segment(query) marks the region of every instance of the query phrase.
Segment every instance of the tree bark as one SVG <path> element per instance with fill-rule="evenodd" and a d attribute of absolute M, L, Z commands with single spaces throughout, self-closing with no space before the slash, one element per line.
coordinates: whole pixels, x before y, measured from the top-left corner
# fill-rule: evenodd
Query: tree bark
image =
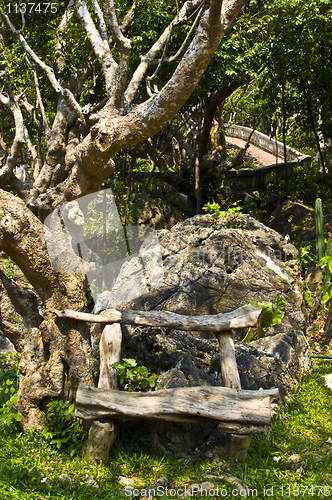
<path fill-rule="evenodd" d="M 21 291 L 2 276 L 2 291 L 7 298 L 7 307 L 2 303 L 0 314 L 0 326 L 21 355 L 19 392 L 16 407 L 22 419 L 21 423 L 24 430 L 42 427 L 44 422 L 41 409 L 45 398 L 58 397 L 67 400 L 73 400 L 79 383 L 83 381 L 88 384 L 92 384 L 92 376 L 93 360 L 88 326 L 79 322 L 60 319 L 51 311 L 55 308 L 67 304 L 78 310 L 84 310 L 86 306 L 82 277 L 57 273 L 51 267 L 46 246 L 43 225 L 27 208 L 22 200 L 0 189 L 0 245 L 16 262 L 38 294 L 44 306 L 43 314 L 36 313 L 37 297 L 31 292 Z M 17 300 L 21 300 L 22 308 L 18 307 Z"/>

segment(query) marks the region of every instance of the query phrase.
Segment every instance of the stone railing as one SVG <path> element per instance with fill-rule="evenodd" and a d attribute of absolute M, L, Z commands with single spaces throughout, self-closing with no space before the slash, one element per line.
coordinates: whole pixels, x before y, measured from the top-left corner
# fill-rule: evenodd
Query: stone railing
<path fill-rule="evenodd" d="M 284 159 L 284 146 L 282 142 L 273 139 L 258 131 L 254 131 L 249 142 L 254 145 L 276 157 L 276 163 L 271 165 L 255 169 L 251 169 L 231 170 L 226 173 L 226 180 L 237 180 L 244 188 L 251 189 L 258 189 L 264 187 L 272 181 L 274 173 L 283 178 L 288 174 L 289 178 L 293 173 L 294 166 L 301 165 L 306 168 L 309 168 L 311 164 L 311 157 L 303 154 L 293 148 L 286 146 L 287 156 L 287 171 Z M 247 141 L 252 132 L 251 128 L 235 125 L 225 127 L 226 136 L 230 137 L 239 138 Z M 278 161 L 279 157 L 281 160 L 280 164 Z"/>

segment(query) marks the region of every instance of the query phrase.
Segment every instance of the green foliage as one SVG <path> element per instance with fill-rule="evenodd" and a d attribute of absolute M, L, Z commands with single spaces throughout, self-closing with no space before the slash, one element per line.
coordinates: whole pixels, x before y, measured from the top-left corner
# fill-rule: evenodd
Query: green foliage
<path fill-rule="evenodd" d="M 323 257 L 319 260 L 318 265 L 322 268 L 323 272 L 321 282 L 320 290 L 322 297 L 322 302 L 327 302 L 331 298 L 332 294 L 332 284 L 330 283 L 332 274 L 332 254 Z"/>
<path fill-rule="evenodd" d="M 331 228 L 329 240 L 325 240 L 324 235 L 324 227 L 322 203 L 321 199 L 317 199 L 315 208 L 316 220 L 316 246 L 318 253 L 319 260 L 318 264 L 322 269 L 322 275 L 319 292 L 323 302 L 327 302 L 332 297 L 332 285 L 331 281 L 332 271 L 332 256 L 331 252 L 332 240 L 332 228 Z"/>
<path fill-rule="evenodd" d="M 314 304 L 314 300 L 315 294 L 309 290 L 310 289 L 305 288 L 304 293 L 304 298 L 309 307 L 312 308 Z"/>
<path fill-rule="evenodd" d="M 238 202 L 233 203 L 227 210 L 228 211 L 221 211 L 220 208 L 221 208 L 219 204 L 215 202 L 211 203 L 207 203 L 202 207 L 204 211 L 205 211 L 209 212 L 214 219 L 218 219 L 221 217 L 228 217 L 242 211 L 242 208 L 238 206 Z"/>
<path fill-rule="evenodd" d="M 331 37 L 326 34 L 331 30 L 332 20 L 331 3 L 324 0 L 313 0 L 305 3 L 300 0 L 277 0 L 265 3 L 263 8 L 261 2 L 251 2 L 246 10 L 256 9 L 255 13 L 251 12 L 253 20 L 244 31 L 245 44 L 251 39 L 257 40 L 254 46 L 258 56 L 267 63 L 261 71 L 246 98 L 248 104 L 240 119 L 254 122 L 258 130 L 276 136 L 279 129 L 279 137 L 282 126 L 285 125 L 286 143 L 300 149 L 316 146 L 319 134 L 324 137 L 324 142 L 328 143 L 331 137 L 332 129 L 329 111 L 331 107 L 331 94 L 330 90 L 331 72 L 330 60 L 332 49 Z M 239 25 L 243 21 L 243 17 L 238 20 Z M 259 44 L 263 48 L 259 52 Z M 231 114 L 235 110 L 230 109 Z"/>
<path fill-rule="evenodd" d="M 75 417 L 74 404 L 60 400 L 53 400 L 47 404 L 48 412 L 47 416 L 48 422 L 42 430 L 42 434 L 52 445 L 56 445 L 57 449 L 61 449 L 67 453 L 72 457 L 81 449 L 84 437 L 84 430 L 79 420 Z"/>
<path fill-rule="evenodd" d="M 276 308 L 270 303 L 255 301 L 251 302 L 250 305 L 262 308 L 262 312 L 258 329 L 256 336 L 253 328 L 249 328 L 247 333 L 242 342 L 248 343 L 255 338 L 256 340 L 265 336 L 267 330 L 279 323 L 283 319 L 285 312 L 278 308 L 287 305 L 287 302 L 279 295 L 276 302 Z"/>
<path fill-rule="evenodd" d="M 220 205 L 215 202 L 211 203 L 207 203 L 202 207 L 204 211 L 211 213 L 212 218 L 217 219 L 218 219 L 222 216 L 224 216 L 225 212 L 221 212 L 220 209 Z"/>
<path fill-rule="evenodd" d="M 305 245 L 307 246 L 303 246 L 299 247 L 298 252 L 299 250 L 298 259 L 302 268 L 303 268 L 307 267 L 309 263 L 314 261 L 318 259 L 317 258 L 316 256 L 310 252 L 311 248 L 311 245 Z"/>
<path fill-rule="evenodd" d="M 302 200 L 310 204 L 315 204 L 315 200 L 319 197 L 325 200 L 331 199 L 332 195 L 332 191 L 330 185 L 324 181 L 322 172 L 318 163 L 314 161 L 312 161 L 310 168 L 300 165 L 294 166 L 293 171 L 293 175 L 288 178 L 288 198 L 292 200 Z M 266 189 L 265 195 L 277 194 L 284 197 L 286 192 L 286 180 L 274 173 L 272 175 L 273 179 Z"/>
<path fill-rule="evenodd" d="M 131 358 L 124 358 L 122 364 L 118 362 L 111 365 L 117 371 L 117 375 L 119 376 L 121 385 L 125 384 L 125 389 L 131 392 L 136 391 L 145 390 L 149 388 L 155 388 L 157 380 L 159 376 L 158 374 L 150 374 L 145 366 L 137 366 L 136 360 Z"/>
<path fill-rule="evenodd" d="M 0 424 L 9 426 L 14 423 L 22 420 L 16 411 L 15 406 L 19 384 L 19 376 L 18 363 L 20 359 L 19 355 L 12 353 L 4 353 L 0 355 Z"/>
<path fill-rule="evenodd" d="M 94 304 L 94 299 L 90 291 L 85 293 L 87 304 L 88 310 L 90 313 L 93 309 L 95 302 Z"/>
<path fill-rule="evenodd" d="M 5 259 L 1 259 L 0 262 L 3 263 L 4 263 L 5 270 L 5 274 L 9 279 L 14 280 L 16 279 L 15 269 L 17 268 L 16 264 L 12 261 L 10 257 L 9 256 Z"/>

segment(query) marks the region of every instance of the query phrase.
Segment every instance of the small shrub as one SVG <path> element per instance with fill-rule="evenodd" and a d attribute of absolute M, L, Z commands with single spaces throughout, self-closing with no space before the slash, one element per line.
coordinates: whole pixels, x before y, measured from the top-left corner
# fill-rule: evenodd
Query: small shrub
<path fill-rule="evenodd" d="M 211 203 L 207 203 L 202 207 L 204 211 L 211 213 L 211 215 L 214 219 L 218 219 L 221 217 L 228 217 L 233 214 L 233 215 L 239 212 L 241 212 L 242 208 L 238 206 L 238 202 L 233 203 L 227 210 L 228 211 L 221 211 L 220 208 L 221 208 L 219 204 L 215 202 Z"/>
<path fill-rule="evenodd" d="M 257 334 L 254 335 L 254 328 L 249 328 L 243 342 L 248 343 L 255 338 L 256 340 L 263 337 L 268 329 L 277 324 L 284 318 L 284 312 L 278 308 L 284 306 L 288 303 L 280 296 L 277 297 L 276 307 L 273 306 L 272 303 L 267 303 L 255 301 L 251 302 L 250 305 L 263 308 L 262 312 L 259 325 Z"/>
<path fill-rule="evenodd" d="M 21 419 L 15 408 L 15 404 L 17 397 L 17 393 L 19 385 L 19 376 L 18 363 L 20 359 L 19 355 L 12 353 L 3 353 L 0 357 L 0 423 L 9 426 L 14 423 L 19 422 Z"/>
<path fill-rule="evenodd" d="M 15 268 L 17 267 L 15 263 L 12 261 L 10 257 L 6 258 L 8 259 L 1 259 L 1 262 L 4 263 L 5 270 L 4 271 L 5 275 L 11 280 L 15 280 L 16 279 Z"/>
<path fill-rule="evenodd" d="M 74 416 L 74 404 L 60 400 L 54 400 L 47 404 L 48 412 L 47 417 L 49 421 L 42 431 L 43 436 L 52 444 L 55 444 L 58 449 L 61 449 L 66 452 L 72 457 L 80 448 L 83 442 L 84 436 L 84 431 L 80 421 Z"/>
<path fill-rule="evenodd" d="M 314 254 L 310 252 L 311 248 L 311 245 L 306 245 L 308 246 L 303 246 L 299 247 L 298 252 L 299 250 L 298 259 L 303 269 L 308 266 L 309 263 L 314 261 L 318 259 L 317 258 Z"/>
<path fill-rule="evenodd" d="M 159 374 L 150 374 L 145 366 L 137 366 L 137 363 L 135 359 L 128 358 L 124 358 L 122 364 L 118 362 L 111 365 L 117 371 L 117 375 L 119 376 L 121 385 L 125 384 L 124 387 L 127 390 L 131 392 L 136 391 L 145 390 L 149 388 L 154 388 L 159 377 Z"/>

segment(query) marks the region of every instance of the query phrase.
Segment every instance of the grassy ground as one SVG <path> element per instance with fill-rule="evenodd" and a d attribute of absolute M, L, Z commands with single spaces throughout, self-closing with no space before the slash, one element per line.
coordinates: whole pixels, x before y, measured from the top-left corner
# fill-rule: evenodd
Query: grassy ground
<path fill-rule="evenodd" d="M 123 499 L 131 497 L 123 491 L 127 483 L 139 490 L 155 484 L 156 498 L 165 498 L 167 489 L 168 498 L 194 497 L 201 498 L 255 498 L 293 499 L 297 497 L 306 499 L 332 498 L 332 393 L 324 384 L 323 375 L 332 372 L 332 361 L 316 361 L 313 375 L 302 383 L 299 389 L 293 396 L 293 404 L 286 404 L 274 422 L 272 430 L 268 436 L 253 437 L 246 462 L 241 464 L 222 460 L 218 457 L 198 457 L 193 460 L 174 456 L 163 456 L 150 448 L 148 442 L 136 435 L 117 441 L 113 449 L 111 464 L 107 467 L 91 464 L 85 459 L 83 450 L 71 459 L 68 454 L 59 452 L 54 445 L 50 445 L 37 433 L 25 434 L 3 425 L 0 430 L 0 500 L 24 499 L 31 500 L 64 500 Z M 202 488 L 202 494 L 194 495 L 189 485 L 194 485 L 194 491 Z"/>

